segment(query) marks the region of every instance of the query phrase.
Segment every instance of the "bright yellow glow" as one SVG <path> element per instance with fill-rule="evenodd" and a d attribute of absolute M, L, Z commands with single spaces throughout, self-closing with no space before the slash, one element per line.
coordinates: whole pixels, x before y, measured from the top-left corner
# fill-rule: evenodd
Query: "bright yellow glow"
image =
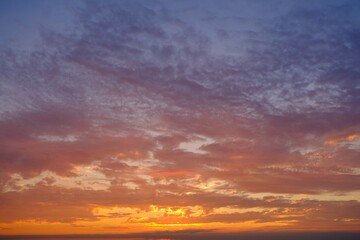
<path fill-rule="evenodd" d="M 219 221 L 211 222 L 194 222 L 192 218 L 201 216 L 204 217 L 216 214 L 222 214 L 245 213 L 246 209 L 241 209 L 229 207 L 217 208 L 206 215 L 201 207 L 187 207 L 185 208 L 161 207 L 153 205 L 147 209 L 120 207 L 95 207 L 92 212 L 97 218 L 94 220 L 77 220 L 70 223 L 51 222 L 34 220 L 23 221 L 19 221 L 12 223 L 6 223 L 0 224 L 0 234 L 79 234 L 84 233 L 88 234 L 101 232 L 112 233 L 123 233 L 146 232 L 165 231 L 169 230 L 174 231 L 188 229 L 219 229 L 218 232 L 260 231 L 268 229 L 276 230 L 293 229 L 298 220 L 286 220 L 287 217 L 296 217 L 306 215 L 307 211 L 297 212 L 291 209 L 286 209 L 277 215 L 276 209 L 268 208 L 251 208 L 247 209 L 248 212 L 259 212 L 267 211 L 278 220 L 266 222 L 260 222 L 253 220 L 249 221 L 229 222 L 223 222 Z M 345 229 L 352 230 L 356 230 L 357 219 L 346 218 L 337 220 L 349 224 Z M 310 230 L 312 226 L 308 226 Z"/>

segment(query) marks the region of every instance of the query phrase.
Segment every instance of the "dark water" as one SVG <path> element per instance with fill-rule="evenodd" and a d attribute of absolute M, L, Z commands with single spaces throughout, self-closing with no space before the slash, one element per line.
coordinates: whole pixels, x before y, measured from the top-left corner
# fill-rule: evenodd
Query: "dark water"
<path fill-rule="evenodd" d="M 159 239 L 153 238 L 120 238 L 96 237 L 31 237 L 25 236 L 27 237 L 15 236 L 17 237 L 9 236 L 0 236 L 0 238 L 1 240 L 5 239 L 10 240 L 161 240 Z M 166 239 L 167 240 L 173 240 L 171 239 Z M 161 239 L 162 240 L 166 240 L 165 239 Z"/>
<path fill-rule="evenodd" d="M 27 237 L 17 236 L 16 237 L 10 236 L 0 236 L 0 239 L 3 240 L 3 239 L 10 240 L 171 240 L 173 239 L 165 238 L 122 238 L 117 237 L 119 238 L 97 237 L 31 237 L 25 236 Z"/>
<path fill-rule="evenodd" d="M 208 234 L 187 234 L 165 233 L 158 234 L 154 233 L 129 236 L 119 235 L 107 235 L 98 236 L 94 235 L 78 236 L 71 235 L 63 236 L 0 236 L 0 239 L 13 240 L 360 240 L 360 230 L 357 232 L 338 232 L 316 233 L 232 233 L 222 234 L 218 233 Z"/>

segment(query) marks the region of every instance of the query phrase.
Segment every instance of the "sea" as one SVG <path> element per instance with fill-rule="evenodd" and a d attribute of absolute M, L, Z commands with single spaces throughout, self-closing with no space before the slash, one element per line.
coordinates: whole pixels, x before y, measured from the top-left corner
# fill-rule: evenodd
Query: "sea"
<path fill-rule="evenodd" d="M 103 236 L 95 235 L 86 235 L 78 236 L 80 235 L 52 236 L 4 236 L 0 235 L 0 240 L 360 240 L 360 228 L 359 231 L 351 232 L 312 232 L 270 233 L 230 233 L 198 234 L 191 234 L 163 233 L 159 235 L 154 234 L 150 236 L 133 236 L 129 237 L 121 235 L 101 235 Z"/>

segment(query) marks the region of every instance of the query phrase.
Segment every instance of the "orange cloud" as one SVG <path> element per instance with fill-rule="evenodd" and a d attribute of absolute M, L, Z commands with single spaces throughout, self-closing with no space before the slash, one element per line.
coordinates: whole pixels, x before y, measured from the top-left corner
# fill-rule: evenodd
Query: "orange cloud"
<path fill-rule="evenodd" d="M 192 173 L 190 171 L 180 170 L 175 170 L 173 171 L 156 171 L 147 173 L 151 176 L 156 177 L 179 177 L 186 176 Z"/>
<path fill-rule="evenodd" d="M 325 141 L 325 144 L 330 145 L 336 145 L 340 143 L 347 142 L 352 142 L 360 138 L 360 135 L 358 134 L 351 134 L 349 135 L 343 136 L 329 139 Z"/>

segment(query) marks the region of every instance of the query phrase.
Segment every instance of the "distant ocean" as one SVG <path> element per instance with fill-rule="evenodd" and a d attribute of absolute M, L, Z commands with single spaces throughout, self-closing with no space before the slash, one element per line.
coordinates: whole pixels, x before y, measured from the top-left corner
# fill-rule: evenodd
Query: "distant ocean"
<path fill-rule="evenodd" d="M 65 240 L 360 240 L 360 230 L 356 232 L 329 232 L 325 233 L 323 232 L 293 233 L 295 232 L 287 233 L 232 233 L 194 234 L 163 233 L 157 234 L 158 233 L 144 234 L 135 236 L 113 235 L 83 235 L 49 236 L 0 236 L 0 240 Z"/>
<path fill-rule="evenodd" d="M 17 237 L 9 236 L 0 236 L 0 239 L 3 240 L 3 239 L 10 240 L 171 240 L 173 239 L 165 238 L 125 238 L 119 237 L 115 238 L 101 237 L 56 237 L 33 237 L 25 236 L 27 237 L 21 236 L 15 236 Z"/>
<path fill-rule="evenodd" d="M 173 239 L 165 238 L 166 239 L 162 238 L 118 238 L 98 237 L 33 237 L 25 236 L 27 237 L 19 236 L 14 237 L 12 236 L 0 236 L 0 239 L 3 240 L 3 239 L 10 240 L 161 240 L 171 240 Z"/>
<path fill-rule="evenodd" d="M 89 236 L 86 237 L 70 236 L 63 237 L 59 236 L 52 237 L 46 236 L 35 236 L 37 237 L 29 236 L 1 236 L 0 234 L 0 240 L 6 239 L 7 240 L 173 240 L 169 238 L 134 238 L 114 237 L 107 237 Z"/>

